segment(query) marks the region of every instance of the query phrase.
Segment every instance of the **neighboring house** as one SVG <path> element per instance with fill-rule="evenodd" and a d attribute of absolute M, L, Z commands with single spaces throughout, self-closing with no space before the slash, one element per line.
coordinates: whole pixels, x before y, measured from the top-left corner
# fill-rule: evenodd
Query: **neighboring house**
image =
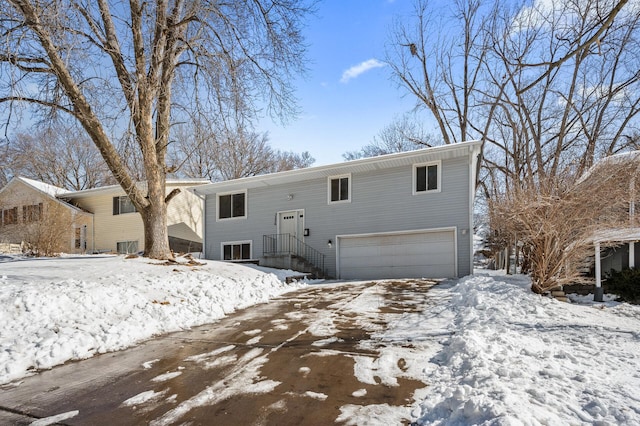
<path fill-rule="evenodd" d="M 133 253 L 144 250 L 144 231 L 142 219 L 120 185 L 109 186 L 74 192 L 68 192 L 61 195 L 66 201 L 94 214 L 93 228 L 88 243 L 90 252 L 106 252 Z M 167 220 L 170 248 L 177 252 L 200 252 L 202 248 L 202 200 L 187 189 L 193 186 L 210 182 L 207 180 L 167 180 L 166 185 L 167 194 L 176 188 L 182 189 L 180 193 L 169 202 Z"/>
<path fill-rule="evenodd" d="M 193 188 L 194 193 L 205 196 L 205 221 L 204 252 L 206 258 L 233 261 L 258 261 L 263 265 L 291 267 L 324 273 L 329 276 L 345 279 L 433 277 L 458 277 L 472 273 L 473 209 L 477 170 L 481 149 L 481 142 L 465 142 L 456 144 L 351 161 L 332 165 L 301 169 L 208 184 Z"/>
<path fill-rule="evenodd" d="M 60 188 L 37 181 L 21 177 L 15 177 L 0 190 L 0 251 L 19 251 L 37 246 L 41 248 L 46 247 L 51 252 L 84 253 L 87 248 L 87 239 L 93 223 L 93 215 L 56 197 L 63 195 L 66 191 Z"/>
<path fill-rule="evenodd" d="M 595 255 L 593 261 L 596 286 L 600 287 L 601 280 L 612 270 L 620 271 L 625 268 L 632 268 L 640 266 L 640 225 L 636 216 L 636 202 L 638 198 L 637 191 L 640 191 L 640 184 L 635 181 L 640 169 L 640 150 L 606 157 L 595 164 L 579 181 L 579 185 L 588 185 L 590 180 L 605 177 L 613 187 L 622 186 L 628 195 L 623 201 L 626 207 L 614 213 L 615 217 L 609 217 L 608 221 L 618 222 L 616 227 L 608 226 L 598 230 L 593 236 L 594 250 Z"/>

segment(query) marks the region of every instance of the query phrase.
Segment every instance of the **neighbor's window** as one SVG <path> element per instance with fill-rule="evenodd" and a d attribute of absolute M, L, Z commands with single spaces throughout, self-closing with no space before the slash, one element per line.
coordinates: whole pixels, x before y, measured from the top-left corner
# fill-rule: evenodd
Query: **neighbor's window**
<path fill-rule="evenodd" d="M 329 195 L 329 203 L 349 202 L 351 198 L 350 196 L 351 190 L 351 175 L 345 175 L 339 176 L 329 177 L 328 187 Z"/>
<path fill-rule="evenodd" d="M 131 200 L 126 196 L 113 197 L 113 215 L 116 215 L 136 212 L 136 209 Z"/>
<path fill-rule="evenodd" d="M 15 208 L 6 209 L 2 210 L 2 224 L 5 225 L 17 224 L 18 222 L 18 211 L 17 207 L 13 207 Z"/>
<path fill-rule="evenodd" d="M 76 227 L 75 230 L 75 247 L 76 249 L 80 249 L 81 248 L 82 236 L 82 230 L 80 227 Z"/>
<path fill-rule="evenodd" d="M 245 217 L 246 215 L 246 195 L 245 191 L 240 193 L 237 193 L 221 195 L 218 196 L 218 219 L 223 219 Z"/>
<path fill-rule="evenodd" d="M 247 260 L 251 259 L 251 242 L 242 242 L 238 243 L 223 243 L 223 260 Z"/>
<path fill-rule="evenodd" d="M 440 191 L 440 163 L 432 163 L 430 164 L 423 164 L 414 166 L 414 193 L 421 193 L 435 191 Z"/>
<path fill-rule="evenodd" d="M 40 204 L 33 205 L 23 206 L 23 221 L 26 223 L 40 221 L 42 216 L 43 204 L 39 203 Z"/>
<path fill-rule="evenodd" d="M 138 241 L 125 241 L 121 242 L 117 242 L 117 252 L 120 254 L 126 254 L 137 253 L 138 251 Z"/>

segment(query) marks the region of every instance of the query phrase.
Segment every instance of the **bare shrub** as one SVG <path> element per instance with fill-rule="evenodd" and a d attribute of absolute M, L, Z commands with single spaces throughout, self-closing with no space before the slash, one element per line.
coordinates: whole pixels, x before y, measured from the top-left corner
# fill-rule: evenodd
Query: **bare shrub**
<path fill-rule="evenodd" d="M 524 183 L 490 200 L 490 213 L 493 229 L 504 237 L 522 242 L 525 255 L 530 266 L 532 281 L 532 290 L 537 293 L 544 293 L 567 284 L 584 281 L 581 269 L 585 261 L 594 251 L 594 235 L 604 229 L 618 229 L 631 226 L 630 206 L 635 199 L 634 183 L 639 173 L 638 159 L 626 162 L 614 161 L 604 162 L 591 170 L 588 174 L 579 180 L 569 173 L 561 174 L 534 182 Z M 616 245 L 615 240 L 602 245 Z"/>
<path fill-rule="evenodd" d="M 71 231 L 73 228 L 73 222 L 70 213 L 62 206 L 56 203 L 48 203 L 42 215 L 41 220 L 23 224 L 23 240 L 24 248 L 31 254 L 35 256 L 54 256 L 59 254 L 69 248 Z"/>

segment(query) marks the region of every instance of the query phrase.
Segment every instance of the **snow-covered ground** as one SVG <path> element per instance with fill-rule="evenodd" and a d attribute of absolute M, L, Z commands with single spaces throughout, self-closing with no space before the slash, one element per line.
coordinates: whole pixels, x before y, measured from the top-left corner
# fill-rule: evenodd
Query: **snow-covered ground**
<path fill-rule="evenodd" d="M 598 305 L 583 297 L 570 304 L 532 294 L 528 277 L 499 275 L 480 272 L 474 276 L 438 285 L 430 291 L 426 309 L 395 316 L 389 327 L 371 335 L 379 353 L 378 359 L 358 357 L 353 374 L 363 383 L 375 382 L 374 376 L 389 386 L 397 385 L 396 377 L 412 377 L 428 384 L 414 393 L 415 402 L 409 407 L 351 405 L 342 407 L 339 421 L 349 424 L 398 424 L 408 420 L 419 424 L 553 425 L 558 424 L 640 424 L 640 307 L 611 301 Z M 210 321 L 244 305 L 259 302 L 296 287 L 283 284 L 281 278 L 250 267 L 213 262 L 197 267 L 151 265 L 147 259 L 124 260 L 120 257 L 70 258 L 0 263 L 0 384 L 26 375 L 32 367 L 45 368 L 72 358 L 85 358 L 95 353 L 123 348 L 157 333 L 184 328 Z M 366 322 L 370 310 L 380 309 L 374 286 L 344 307 L 360 312 L 359 319 Z M 325 326 L 317 335 L 329 339 L 332 327 Z M 407 365 L 400 369 L 399 359 Z"/>
<path fill-rule="evenodd" d="M 179 258 L 176 264 L 163 265 L 145 258 L 126 259 L 121 256 L 72 256 L 36 259 L 0 256 L 0 385 L 23 377 L 38 369 L 46 369 L 73 359 L 83 359 L 101 353 L 123 349 L 158 334 L 184 329 L 214 321 L 239 308 L 266 301 L 275 296 L 299 288 L 299 284 L 284 284 L 285 277 L 292 271 L 279 271 L 214 261 L 197 261 L 202 265 L 188 266 L 186 258 Z"/>

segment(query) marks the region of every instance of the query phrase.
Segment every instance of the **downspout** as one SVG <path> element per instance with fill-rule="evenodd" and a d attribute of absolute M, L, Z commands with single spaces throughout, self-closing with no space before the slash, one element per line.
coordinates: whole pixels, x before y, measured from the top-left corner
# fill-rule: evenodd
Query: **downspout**
<path fill-rule="evenodd" d="M 195 196 L 199 198 L 202 202 L 202 258 L 206 258 L 206 216 L 207 218 L 206 211 L 206 195 L 200 196 L 197 191 L 197 188 L 193 188 L 192 191 Z"/>

